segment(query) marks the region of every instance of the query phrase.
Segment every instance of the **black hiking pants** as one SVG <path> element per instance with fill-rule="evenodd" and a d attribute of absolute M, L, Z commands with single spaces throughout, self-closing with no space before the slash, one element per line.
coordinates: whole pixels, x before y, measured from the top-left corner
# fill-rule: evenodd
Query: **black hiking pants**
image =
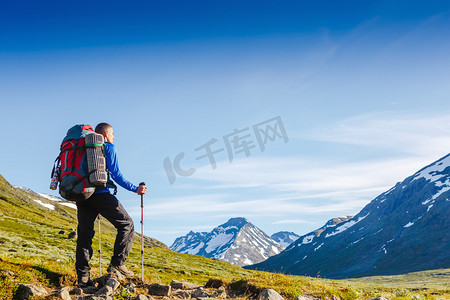
<path fill-rule="evenodd" d="M 76 269 L 78 277 L 88 276 L 90 269 L 89 262 L 93 253 L 92 242 L 95 232 L 94 227 L 96 218 L 99 214 L 112 223 L 117 230 L 113 253 L 111 260 L 111 265 L 118 266 L 124 263 L 131 249 L 134 231 L 134 225 L 132 220 L 119 201 L 115 196 L 109 193 L 95 193 L 89 199 L 77 203 L 78 230 L 77 231 L 78 235 L 76 251 Z"/>

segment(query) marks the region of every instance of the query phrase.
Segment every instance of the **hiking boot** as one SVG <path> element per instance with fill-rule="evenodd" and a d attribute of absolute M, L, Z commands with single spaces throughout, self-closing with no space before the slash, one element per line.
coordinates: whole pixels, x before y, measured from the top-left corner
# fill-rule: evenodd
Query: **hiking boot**
<path fill-rule="evenodd" d="M 92 280 L 89 276 L 84 276 L 82 277 L 78 277 L 78 279 L 77 283 L 78 287 L 82 288 L 92 286 L 94 286 L 94 282 Z"/>
<path fill-rule="evenodd" d="M 134 272 L 128 269 L 127 268 L 125 265 L 115 266 L 109 265 L 107 271 L 108 273 L 112 273 L 116 271 L 123 275 L 127 277 L 132 277 L 134 276 Z"/>

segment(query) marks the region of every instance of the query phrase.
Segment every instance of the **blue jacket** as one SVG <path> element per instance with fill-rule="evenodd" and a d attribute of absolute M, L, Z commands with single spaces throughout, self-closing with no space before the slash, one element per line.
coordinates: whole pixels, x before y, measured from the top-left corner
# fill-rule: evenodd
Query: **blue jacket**
<path fill-rule="evenodd" d="M 136 192 L 138 187 L 133 184 L 124 178 L 120 170 L 116 150 L 114 144 L 109 143 L 105 142 L 105 150 L 106 166 L 108 171 L 109 171 L 112 178 L 117 184 L 126 189 L 132 192 Z M 108 188 L 104 188 L 96 191 L 95 193 L 103 193 L 110 192 Z"/>

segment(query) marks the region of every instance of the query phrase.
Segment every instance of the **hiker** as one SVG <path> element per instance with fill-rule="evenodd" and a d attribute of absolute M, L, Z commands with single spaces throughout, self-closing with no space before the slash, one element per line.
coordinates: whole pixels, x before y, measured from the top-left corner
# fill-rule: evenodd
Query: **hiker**
<path fill-rule="evenodd" d="M 107 269 L 108 273 L 117 271 L 128 277 L 132 277 L 135 274 L 125 266 L 125 262 L 131 249 L 134 231 L 133 221 L 119 201 L 110 191 L 107 187 L 103 188 L 101 187 L 96 189 L 95 193 L 88 199 L 84 201 L 77 201 L 78 235 L 76 251 L 76 270 L 78 278 L 78 286 L 85 286 L 94 285 L 90 275 L 90 269 L 89 262 L 93 254 L 92 243 L 92 239 L 94 236 L 94 224 L 98 213 L 112 223 L 117 230 L 113 253 L 110 264 Z M 122 187 L 130 191 L 141 195 L 145 194 L 147 187 L 144 185 L 137 186 L 131 183 L 124 178 L 119 168 L 115 146 L 113 145 L 114 135 L 112 126 L 107 123 L 99 123 L 95 129 L 96 133 L 103 134 L 105 141 L 105 149 L 106 167 L 113 180 Z"/>

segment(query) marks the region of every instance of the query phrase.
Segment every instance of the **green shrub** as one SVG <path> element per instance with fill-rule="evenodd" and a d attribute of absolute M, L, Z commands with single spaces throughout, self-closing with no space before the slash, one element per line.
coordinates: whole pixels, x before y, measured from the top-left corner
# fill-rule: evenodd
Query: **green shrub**
<path fill-rule="evenodd" d="M 420 295 L 414 295 L 409 298 L 412 300 L 425 300 L 426 298 L 424 296 Z"/>
<path fill-rule="evenodd" d="M 409 290 L 405 289 L 400 289 L 402 290 L 398 290 L 395 292 L 395 296 L 398 297 L 409 297 L 410 295 L 410 294 Z"/>

